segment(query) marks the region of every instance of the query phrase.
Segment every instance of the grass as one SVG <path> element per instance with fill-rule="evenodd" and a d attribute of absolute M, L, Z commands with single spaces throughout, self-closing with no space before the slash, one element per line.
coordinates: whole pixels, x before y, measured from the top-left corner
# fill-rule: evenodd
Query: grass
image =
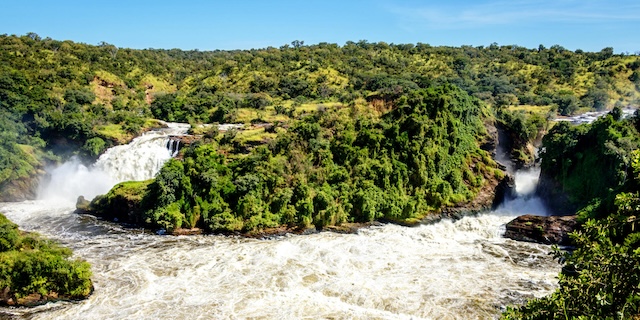
<path fill-rule="evenodd" d="M 113 74 L 106 71 L 100 70 L 95 72 L 95 75 L 100 79 L 106 82 L 115 86 L 125 87 L 124 81 L 122 80 L 117 76 Z"/>
<path fill-rule="evenodd" d="M 121 144 L 128 143 L 135 136 L 130 133 L 126 132 L 121 124 L 108 124 L 104 125 L 99 125 L 93 130 L 99 135 L 103 138 L 115 141 Z M 161 122 L 155 119 L 146 119 L 143 125 L 143 131 L 149 130 L 157 128 L 162 128 L 163 126 Z"/>
<path fill-rule="evenodd" d="M 518 111 L 523 111 L 526 113 L 531 113 L 546 114 L 552 110 L 552 106 L 546 106 L 524 105 L 518 105 L 516 106 L 510 106 L 509 105 L 508 110 L 513 112 Z"/>
<path fill-rule="evenodd" d="M 253 128 L 249 129 L 239 131 L 234 139 L 241 143 L 254 142 L 263 142 L 269 140 L 275 139 L 277 135 L 276 133 L 269 133 L 265 132 L 265 128 Z"/>
<path fill-rule="evenodd" d="M 149 91 L 153 93 L 160 92 L 166 92 L 168 93 L 176 91 L 175 85 L 170 84 L 169 82 L 158 78 L 150 74 L 147 74 L 141 79 L 140 83 L 145 86 L 153 86 Z"/>
<path fill-rule="evenodd" d="M 130 134 L 123 130 L 122 126 L 119 124 L 108 124 L 106 125 L 100 125 L 95 128 L 95 131 L 101 136 L 107 139 L 113 140 L 121 143 L 125 143 L 132 138 L 131 134 Z"/>
<path fill-rule="evenodd" d="M 111 109 L 112 108 L 111 103 L 112 100 L 114 96 L 110 88 L 102 86 L 99 81 L 95 80 L 91 81 L 90 85 L 92 90 L 96 97 L 96 101 L 106 106 Z"/>
<path fill-rule="evenodd" d="M 281 114 L 277 114 L 275 110 L 275 106 L 268 106 L 263 110 L 259 110 L 251 108 L 239 108 L 237 112 L 235 122 L 238 123 L 249 123 L 255 119 L 260 119 L 266 122 L 272 123 L 277 121 L 284 122 L 292 119 L 289 116 Z M 342 106 L 342 104 L 338 102 L 312 102 L 299 105 L 294 107 L 294 117 L 302 114 L 315 112 L 321 106 L 327 109 L 336 108 Z M 295 104 L 290 100 L 279 104 L 287 108 L 290 108 Z"/>
<path fill-rule="evenodd" d="M 313 112 L 317 111 L 320 106 L 324 107 L 328 109 L 336 108 L 337 107 L 342 106 L 342 104 L 338 102 L 323 102 L 325 103 L 313 102 L 315 103 L 310 103 L 302 104 L 296 107 L 295 108 L 297 114 L 302 113 L 306 113 Z"/>
<path fill-rule="evenodd" d="M 144 130 L 154 129 L 158 128 L 162 128 L 163 126 L 162 122 L 156 119 L 146 119 L 144 124 L 143 127 Z"/>

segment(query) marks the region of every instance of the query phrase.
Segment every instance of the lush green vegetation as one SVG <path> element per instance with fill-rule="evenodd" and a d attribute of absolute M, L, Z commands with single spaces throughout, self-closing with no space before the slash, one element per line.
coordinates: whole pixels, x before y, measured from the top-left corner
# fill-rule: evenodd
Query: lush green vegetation
<path fill-rule="evenodd" d="M 0 296 L 0 304 L 13 304 L 38 303 L 46 300 L 65 299 L 78 299 L 85 298 L 92 292 L 91 273 L 88 263 L 71 259 L 71 251 L 47 240 L 43 240 L 34 234 L 24 234 L 18 230 L 18 226 L 9 221 L 4 215 L 0 214 L 0 288 L 2 292 Z"/>
<path fill-rule="evenodd" d="M 511 45 L 479 47 L 433 47 L 427 44 L 400 44 L 349 42 L 342 46 L 326 43 L 307 46 L 298 41 L 278 48 L 228 51 L 134 50 L 103 43 L 96 46 L 47 38 L 31 33 L 23 36 L 0 35 L 0 156 L 0 189 L 7 182 L 35 173 L 31 159 L 18 152 L 16 144 L 34 147 L 39 162 L 77 154 L 86 159 L 93 159 L 111 145 L 125 142 L 150 124 L 144 119 L 153 118 L 172 121 L 205 122 L 286 122 L 315 111 L 356 105 L 376 109 L 381 115 L 393 107 L 392 101 L 412 90 L 451 83 L 490 105 L 510 107 L 518 105 L 552 107 L 565 115 L 582 108 L 602 108 L 632 103 L 638 99 L 640 58 L 629 55 L 615 55 L 610 47 L 596 53 L 566 50 L 560 46 L 530 49 Z M 244 139 L 238 134 L 236 142 L 251 146 L 264 139 Z"/>
<path fill-rule="evenodd" d="M 576 244 L 576 249 L 572 251 L 561 251 L 556 246 L 554 250 L 555 256 L 564 266 L 559 277 L 559 288 L 551 296 L 532 300 L 522 307 L 510 309 L 502 316 L 506 319 L 636 319 L 640 317 L 640 224 L 637 216 L 640 211 L 640 152 L 634 151 L 632 155 L 631 167 L 633 176 L 629 176 L 628 191 L 619 193 L 615 197 L 612 208 L 608 208 L 608 216 L 597 219 L 591 218 L 584 223 L 582 230 L 574 233 L 572 237 Z M 603 207 L 597 205 L 584 208 L 581 213 L 584 216 L 602 216 Z"/>
<path fill-rule="evenodd" d="M 315 113 L 300 120 L 278 136 L 272 143 L 258 147 L 246 156 L 227 157 L 220 151 L 229 150 L 225 136 L 193 145 L 185 151 L 183 160 L 169 160 L 140 199 L 139 216 L 127 220 L 144 220 L 149 226 L 170 229 L 200 227 L 209 231 L 251 231 L 283 225 L 303 227 L 314 225 L 318 228 L 348 222 L 367 222 L 379 219 L 409 222 L 441 208 L 470 202 L 489 180 L 496 181 L 503 175 L 486 151 L 478 147 L 487 138 L 483 121 L 490 118 L 490 112 L 482 103 L 454 86 L 447 85 L 434 88 L 416 90 L 400 97 L 398 107 L 380 117 L 354 107 Z M 99 212 L 115 211 L 117 199 L 133 199 L 147 184 L 127 183 L 116 187 L 110 193 L 93 201 L 92 207 Z"/>
<path fill-rule="evenodd" d="M 543 176 L 547 176 L 559 183 L 562 191 L 569 195 L 570 200 L 574 207 L 581 208 L 591 202 L 601 200 L 612 206 L 616 194 L 622 191 L 632 176 L 631 169 L 631 151 L 638 149 L 640 145 L 640 136 L 637 125 L 638 117 L 624 120 L 620 119 L 621 111 L 615 108 L 610 114 L 597 120 L 593 123 L 573 126 L 565 122 L 561 122 L 554 126 L 543 139 L 543 151 L 541 155 Z M 614 207 L 605 207 L 607 213 Z"/>
<path fill-rule="evenodd" d="M 214 129 L 202 129 L 205 139 L 184 151 L 183 160 L 170 160 L 154 181 L 123 183 L 92 203 L 93 209 L 118 208 L 118 219 L 166 229 L 199 227 L 212 232 L 248 231 L 283 225 L 294 227 L 323 226 L 380 219 L 408 222 L 445 207 L 468 203 L 492 180 L 503 178 L 487 152 L 479 148 L 486 138 L 483 122 L 499 121 L 513 140 L 512 157 L 522 162 L 531 161 L 527 147 L 556 113 L 567 115 L 582 110 L 637 104 L 640 96 L 640 58 L 633 55 L 615 55 L 610 47 L 598 52 L 569 51 L 558 45 L 531 49 L 511 45 L 478 47 L 433 47 L 427 44 L 356 43 L 303 45 L 299 40 L 279 48 L 228 51 L 130 50 L 103 43 L 96 46 L 29 35 L 21 36 L 0 35 L 0 193 L 10 183 L 35 176 L 44 163 L 75 155 L 91 160 L 113 144 L 123 143 L 154 123 L 149 118 L 196 123 L 228 122 L 273 123 L 270 127 L 220 134 Z M 544 138 L 543 172 L 559 183 L 575 205 L 580 207 L 585 229 L 575 236 L 578 249 L 568 253 L 556 252 L 565 265 L 558 292 L 511 312 L 505 317 L 542 319 L 563 317 L 608 318 L 630 317 L 638 315 L 638 243 L 637 239 L 638 173 L 638 118 L 620 122 L 615 113 L 590 125 L 572 127 L 561 122 Z M 31 235 L 21 234 L 14 225 L 0 217 L 0 289 L 7 287 L 14 302 L 34 292 L 44 297 L 78 298 L 90 293 L 89 269 L 85 263 L 68 261 L 71 252 Z"/>
<path fill-rule="evenodd" d="M 550 124 L 549 122 L 554 116 L 551 111 L 544 113 L 545 109 L 539 107 L 537 111 L 514 110 L 510 110 L 506 108 L 498 108 L 496 111 L 496 117 L 501 129 L 505 131 L 511 141 L 505 142 L 504 148 L 511 151 L 510 158 L 519 166 L 532 163 L 535 157 L 533 144 L 546 133 L 546 131 Z"/>
<path fill-rule="evenodd" d="M 581 209 L 578 214 L 583 227 L 572 235 L 577 248 L 569 251 L 554 250 L 555 257 L 563 264 L 558 290 L 548 297 L 533 300 L 524 306 L 511 309 L 504 315 L 504 319 L 627 319 L 640 317 L 640 233 L 638 215 L 640 211 L 640 137 L 637 130 L 640 118 L 636 115 L 633 119 L 621 120 L 619 110 L 613 110 L 611 114 L 596 121 L 590 125 L 571 126 L 565 123 L 557 124 L 544 139 L 543 172 L 559 183 Z"/>
<path fill-rule="evenodd" d="M 515 46 L 459 47 L 433 47 L 427 44 L 347 43 L 342 46 L 327 43 L 305 46 L 300 41 L 278 48 L 229 51 L 131 50 L 104 43 L 95 46 L 28 35 L 22 36 L 0 35 L 0 191 L 7 183 L 35 175 L 42 163 L 77 154 L 91 160 L 111 145 L 124 142 L 153 124 L 148 119 L 202 123 L 220 122 L 273 123 L 271 127 L 242 132 L 202 129 L 205 140 L 185 150 L 183 160 L 170 160 L 154 181 L 122 184 L 91 204 L 97 210 L 111 206 L 128 209 L 122 219 L 168 229 L 200 227 L 208 231 L 247 231 L 282 225 L 306 227 L 385 219 L 407 222 L 442 208 L 469 202 L 490 180 L 502 177 L 487 152 L 478 147 L 486 137 L 483 122 L 492 122 L 494 115 L 485 106 L 494 106 L 497 121 L 506 128 L 514 143 L 513 157 L 524 162 L 531 160 L 526 148 L 555 113 L 566 115 L 582 110 L 638 104 L 640 85 L 640 58 L 633 55 L 615 55 L 610 47 L 598 52 L 570 51 L 558 46 L 531 49 Z M 586 223 L 576 238 L 579 248 L 571 253 L 557 253 L 566 265 L 559 290 L 551 297 L 535 301 L 507 315 L 512 318 L 627 317 L 638 315 L 636 216 L 638 204 L 638 164 L 631 152 L 638 148 L 638 120 L 620 121 L 615 113 L 591 125 L 574 127 L 559 123 L 544 140 L 543 172 L 559 183 L 577 207 L 589 204 L 581 214 Z M 10 287 L 15 299 L 34 292 L 46 296 L 54 293 L 74 297 L 89 293 L 88 268 L 82 263 L 66 268 L 59 256 L 69 257 L 68 251 L 29 235 L 20 235 L 12 224 L 3 221 L 0 228 L 7 236 L 0 257 L 0 284 Z M 50 273 L 70 276 L 72 287 L 48 277 Z"/>

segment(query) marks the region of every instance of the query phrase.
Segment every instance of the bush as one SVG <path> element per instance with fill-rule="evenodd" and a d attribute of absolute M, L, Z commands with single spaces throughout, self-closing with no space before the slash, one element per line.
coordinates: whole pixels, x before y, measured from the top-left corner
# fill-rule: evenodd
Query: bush
<path fill-rule="evenodd" d="M 5 216 L 0 214 L 0 252 L 4 252 L 8 251 L 13 250 L 17 247 L 19 243 L 20 235 L 18 230 L 18 226 L 9 221 Z"/>
<path fill-rule="evenodd" d="M 106 142 L 102 139 L 99 137 L 95 137 L 86 141 L 83 147 L 83 150 L 92 157 L 96 157 L 102 153 L 106 148 Z"/>
<path fill-rule="evenodd" d="M 0 300 L 0 304 L 21 304 L 29 302 L 21 298 L 34 294 L 39 294 L 41 302 L 52 298 L 67 299 L 75 299 L 86 298 L 92 291 L 91 273 L 89 263 L 70 259 L 71 251 L 47 240 L 42 240 L 36 235 L 21 235 L 16 225 L 10 222 L 4 215 L 0 214 L 0 287 L 7 293 L 3 296 L 9 300 Z"/>

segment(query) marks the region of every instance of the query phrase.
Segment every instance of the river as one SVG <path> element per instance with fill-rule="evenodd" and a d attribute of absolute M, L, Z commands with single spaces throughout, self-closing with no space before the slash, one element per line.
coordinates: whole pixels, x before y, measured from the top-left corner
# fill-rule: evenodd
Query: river
<path fill-rule="evenodd" d="M 74 162 L 52 170 L 49 184 L 43 184 L 40 200 L 0 204 L 0 210 L 24 230 L 38 232 L 73 249 L 75 256 L 91 262 L 95 290 L 89 299 L 79 302 L 56 302 L 34 308 L 0 308 L 0 318 L 53 319 L 300 319 L 308 318 L 357 319 L 487 319 L 498 317 L 505 306 L 548 294 L 555 289 L 560 265 L 551 259 L 549 246 L 515 241 L 501 237 L 506 222 L 523 213 L 546 214 L 540 200 L 533 195 L 537 178 L 537 171 L 521 171 L 516 173 L 517 198 L 507 202 L 495 211 L 414 227 L 404 227 L 391 224 L 360 229 L 357 234 L 320 233 L 308 235 L 291 235 L 265 240 L 213 235 L 189 236 L 163 236 L 73 213 L 75 198 L 81 194 L 89 198 L 106 190 L 117 181 L 152 177 L 170 153 L 161 151 L 166 145 L 165 132 L 141 138 L 115 151 L 111 149 L 90 169 Z"/>

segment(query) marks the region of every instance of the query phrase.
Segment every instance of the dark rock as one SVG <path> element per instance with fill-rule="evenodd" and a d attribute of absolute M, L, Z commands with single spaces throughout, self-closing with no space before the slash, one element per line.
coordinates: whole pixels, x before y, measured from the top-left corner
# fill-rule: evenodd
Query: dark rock
<path fill-rule="evenodd" d="M 427 223 L 432 222 L 435 216 L 436 221 L 442 218 L 452 218 L 456 219 L 468 214 L 476 213 L 487 210 L 494 209 L 504 201 L 507 197 L 512 197 L 515 184 L 513 176 L 506 173 L 502 179 L 489 175 L 485 175 L 486 183 L 480 190 L 474 199 L 469 202 L 457 204 L 456 206 L 443 208 L 439 214 L 432 214 L 423 219 L 422 223 Z"/>
<path fill-rule="evenodd" d="M 79 213 L 85 213 L 89 212 L 90 208 L 90 201 L 86 200 L 82 195 L 77 198 L 76 207 L 76 212 Z"/>
<path fill-rule="evenodd" d="M 506 226 L 506 230 L 504 237 L 520 241 L 534 242 L 548 244 L 571 245 L 571 240 L 568 234 L 574 231 L 577 226 L 576 216 L 546 216 L 524 215 L 518 217 L 511 221 Z"/>
<path fill-rule="evenodd" d="M 552 211 L 554 215 L 562 216 L 575 214 L 578 208 L 571 200 L 568 194 L 564 192 L 560 183 L 556 181 L 543 171 L 540 173 L 538 185 L 536 191 L 537 195 L 542 199 L 546 206 L 548 208 Z"/>
<path fill-rule="evenodd" d="M 487 135 L 485 140 L 480 143 L 480 149 L 490 152 L 495 158 L 495 154 L 499 140 L 498 139 L 498 131 L 495 125 L 493 124 L 489 124 L 485 123 L 485 127 L 487 131 Z"/>
<path fill-rule="evenodd" d="M 41 180 L 45 173 L 43 169 L 39 167 L 28 176 L 13 180 L 7 181 L 0 184 L 0 202 L 15 202 L 35 199 L 37 196 L 37 190 Z"/>
<path fill-rule="evenodd" d="M 200 137 L 192 135 L 171 135 L 170 137 L 169 135 L 169 140 L 175 141 L 179 142 L 180 146 L 186 146 L 191 144 L 195 142 L 196 141 L 200 140 Z"/>

